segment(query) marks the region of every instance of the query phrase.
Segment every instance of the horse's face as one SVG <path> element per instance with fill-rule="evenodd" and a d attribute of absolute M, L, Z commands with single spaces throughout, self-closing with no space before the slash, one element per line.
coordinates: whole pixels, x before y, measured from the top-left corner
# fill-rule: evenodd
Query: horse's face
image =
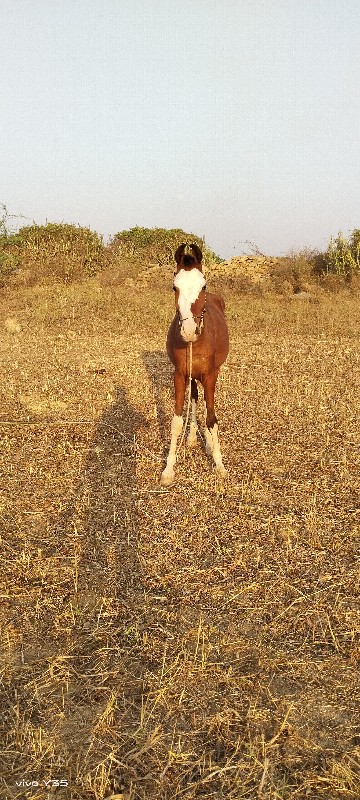
<path fill-rule="evenodd" d="M 180 334 L 185 342 L 196 342 L 201 333 L 206 304 L 206 280 L 200 269 L 194 267 L 190 269 L 181 268 L 175 273 L 173 286 L 175 293 L 175 300 L 180 328 Z"/>

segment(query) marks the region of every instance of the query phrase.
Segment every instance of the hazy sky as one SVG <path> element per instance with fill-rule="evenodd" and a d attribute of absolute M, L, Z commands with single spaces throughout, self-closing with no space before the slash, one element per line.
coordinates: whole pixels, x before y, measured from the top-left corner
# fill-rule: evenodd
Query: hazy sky
<path fill-rule="evenodd" d="M 278 255 L 304 247 L 326 248 L 330 235 L 360 226 L 360 0 L 80 0 L 0 0 L 0 199 L 11 213 L 19 213 L 42 225 L 46 220 L 79 223 L 107 236 L 134 226 L 180 228 L 205 236 L 208 245 L 224 258 L 247 251 L 245 240 L 253 242 L 264 252 Z"/>

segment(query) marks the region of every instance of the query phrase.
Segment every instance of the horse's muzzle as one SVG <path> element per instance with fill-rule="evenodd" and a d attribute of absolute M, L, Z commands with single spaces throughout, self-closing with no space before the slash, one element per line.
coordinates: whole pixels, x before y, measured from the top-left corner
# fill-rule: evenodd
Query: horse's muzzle
<path fill-rule="evenodd" d="M 187 343 L 196 342 L 200 335 L 201 331 L 200 327 L 198 325 L 192 326 L 187 326 L 185 327 L 183 323 L 180 328 L 180 334 L 183 340 Z"/>

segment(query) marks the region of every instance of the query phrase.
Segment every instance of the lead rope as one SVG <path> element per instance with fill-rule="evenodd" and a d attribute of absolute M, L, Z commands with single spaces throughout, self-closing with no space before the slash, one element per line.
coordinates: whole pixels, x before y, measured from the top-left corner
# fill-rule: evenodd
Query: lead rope
<path fill-rule="evenodd" d="M 180 441 L 176 449 L 175 458 L 177 458 L 178 454 L 183 442 L 187 427 L 190 412 L 191 394 L 192 367 L 192 342 L 190 342 L 189 363 L 189 374 L 188 395 L 188 399 L 186 417 L 185 422 L 181 436 Z"/>

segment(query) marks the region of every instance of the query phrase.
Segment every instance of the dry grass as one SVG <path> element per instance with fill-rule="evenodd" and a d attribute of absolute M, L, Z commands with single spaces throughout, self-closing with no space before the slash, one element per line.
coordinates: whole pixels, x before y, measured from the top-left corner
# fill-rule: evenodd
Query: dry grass
<path fill-rule="evenodd" d="M 2 643 L 1 680 L 3 797 L 43 799 L 54 796 L 43 781 L 67 781 L 55 796 L 80 800 L 196 800 L 358 799 L 360 795 L 359 662 L 360 653 L 359 572 L 359 298 L 353 294 L 319 295 L 317 303 L 226 293 L 232 350 L 218 385 L 217 404 L 224 461 L 230 472 L 226 483 L 217 479 L 202 448 L 180 455 L 175 489 L 161 491 L 158 481 L 168 443 L 172 404 L 171 371 L 164 353 L 165 332 L 173 311 L 169 284 L 159 282 L 158 288 L 105 285 L 93 280 L 79 286 L 8 289 L 2 295 L 1 510 Z"/>

